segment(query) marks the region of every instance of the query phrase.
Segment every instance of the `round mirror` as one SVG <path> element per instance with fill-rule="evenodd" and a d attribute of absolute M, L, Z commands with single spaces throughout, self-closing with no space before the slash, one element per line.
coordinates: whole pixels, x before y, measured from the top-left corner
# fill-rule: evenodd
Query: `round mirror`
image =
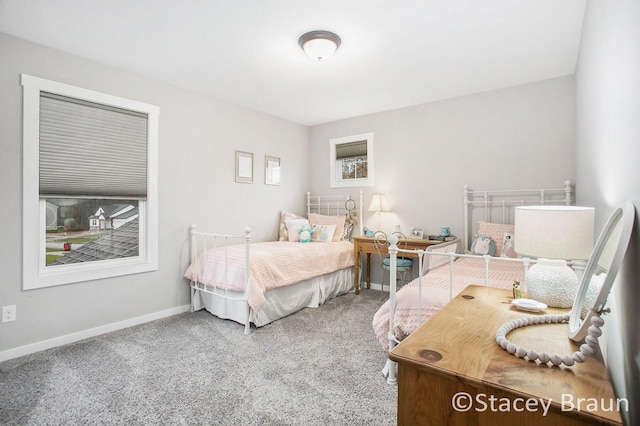
<path fill-rule="evenodd" d="M 580 286 L 577 292 L 570 315 L 569 324 L 569 338 L 580 343 L 588 333 L 588 329 L 591 324 L 591 317 L 595 315 L 599 316 L 602 312 L 608 296 L 621 264 L 628 245 L 635 217 L 635 208 L 632 203 L 628 202 L 613 212 L 607 221 L 596 243 L 581 280 Z"/>

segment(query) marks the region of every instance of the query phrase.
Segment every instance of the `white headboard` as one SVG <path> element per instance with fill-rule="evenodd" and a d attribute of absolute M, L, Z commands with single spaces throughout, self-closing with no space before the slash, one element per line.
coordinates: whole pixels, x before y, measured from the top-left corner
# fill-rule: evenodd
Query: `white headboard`
<path fill-rule="evenodd" d="M 480 221 L 499 223 L 514 223 L 514 207 L 525 205 L 573 205 L 573 189 L 571 181 L 567 180 L 562 188 L 509 190 L 474 190 L 467 185 L 463 185 L 464 217 L 464 250 L 469 249 L 470 241 L 473 241 L 474 224 Z"/>
<path fill-rule="evenodd" d="M 332 195 L 324 196 L 312 195 L 307 191 L 307 213 L 317 213 L 336 216 L 345 215 L 350 211 L 355 211 L 357 215 L 357 228 L 359 231 L 359 235 L 363 235 L 362 209 L 364 204 L 364 193 L 361 189 L 356 198 L 351 195 Z"/>

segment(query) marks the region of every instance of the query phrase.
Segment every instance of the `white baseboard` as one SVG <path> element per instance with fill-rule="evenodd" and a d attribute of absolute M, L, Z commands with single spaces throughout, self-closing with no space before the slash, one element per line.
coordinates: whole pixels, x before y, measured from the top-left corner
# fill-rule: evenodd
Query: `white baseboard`
<path fill-rule="evenodd" d="M 370 285 L 370 289 L 379 290 L 381 289 L 382 285 L 379 283 L 375 282 L 371 282 Z M 384 291 L 388 293 L 389 291 L 389 284 L 387 283 L 385 283 L 384 287 Z M 366 289 L 366 282 L 363 282 L 359 284 L 361 289 Z M 398 288 L 400 287 L 399 285 Z"/>
<path fill-rule="evenodd" d="M 381 284 L 379 283 L 370 282 L 370 289 L 380 290 L 381 288 Z M 360 288 L 366 288 L 366 283 L 362 283 L 361 286 L 364 284 L 364 286 Z M 385 289 L 388 291 L 389 286 L 387 285 L 385 285 Z"/>
<path fill-rule="evenodd" d="M 0 352 L 0 362 L 45 350 L 82 340 L 88 338 L 130 327 L 186 312 L 190 310 L 190 305 L 184 305 L 179 307 L 169 309 L 121 321 L 53 338 Z"/>

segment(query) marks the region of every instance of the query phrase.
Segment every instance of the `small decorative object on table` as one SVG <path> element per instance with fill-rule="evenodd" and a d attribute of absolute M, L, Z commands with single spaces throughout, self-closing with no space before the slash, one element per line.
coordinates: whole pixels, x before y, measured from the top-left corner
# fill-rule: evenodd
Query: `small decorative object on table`
<path fill-rule="evenodd" d="M 443 237 L 447 237 L 450 236 L 451 230 L 450 232 L 450 227 L 441 227 L 441 234 L 439 234 Z"/>
<path fill-rule="evenodd" d="M 421 228 L 412 228 L 411 231 L 411 237 L 413 238 L 422 239 L 424 235 L 424 230 Z"/>
<path fill-rule="evenodd" d="M 516 299 L 521 298 L 520 281 L 518 280 L 514 280 L 513 285 L 513 298 Z"/>

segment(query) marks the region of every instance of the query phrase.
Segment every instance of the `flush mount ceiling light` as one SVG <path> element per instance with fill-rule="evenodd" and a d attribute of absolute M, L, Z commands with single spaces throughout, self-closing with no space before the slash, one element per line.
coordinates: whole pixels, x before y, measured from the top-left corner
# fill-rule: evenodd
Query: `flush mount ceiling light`
<path fill-rule="evenodd" d="M 299 37 L 298 42 L 303 51 L 312 59 L 320 61 L 333 55 L 341 43 L 340 37 L 334 33 L 322 30 L 317 30 L 308 32 Z"/>

